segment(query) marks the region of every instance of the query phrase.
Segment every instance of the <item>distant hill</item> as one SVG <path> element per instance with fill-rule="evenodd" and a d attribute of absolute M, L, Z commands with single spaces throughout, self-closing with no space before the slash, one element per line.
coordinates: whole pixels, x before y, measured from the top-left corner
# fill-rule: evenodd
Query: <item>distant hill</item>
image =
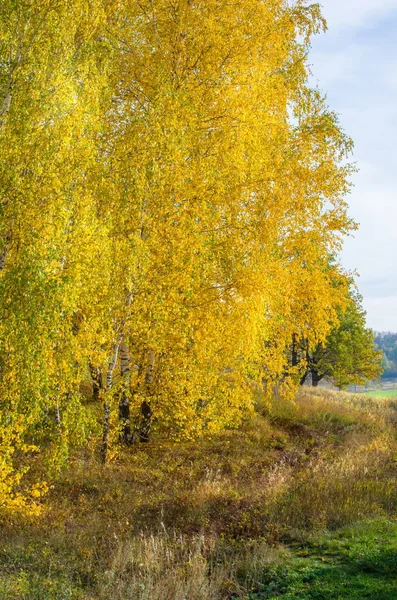
<path fill-rule="evenodd" d="M 378 348 L 383 351 L 384 359 L 384 373 L 382 377 L 383 378 L 397 377 L 397 333 L 387 332 L 375 332 L 375 342 Z"/>

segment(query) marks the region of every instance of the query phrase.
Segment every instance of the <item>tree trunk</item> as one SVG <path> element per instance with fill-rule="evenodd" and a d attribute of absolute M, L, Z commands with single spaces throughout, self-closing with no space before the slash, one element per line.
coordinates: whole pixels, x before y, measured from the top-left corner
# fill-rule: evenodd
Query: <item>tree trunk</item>
<path fill-rule="evenodd" d="M 55 421 L 58 435 L 60 436 L 62 433 L 62 425 L 60 409 L 59 403 L 57 402 L 55 406 Z"/>
<path fill-rule="evenodd" d="M 296 334 L 293 334 L 292 341 L 292 367 L 294 367 L 298 365 L 298 357 L 296 339 Z"/>
<path fill-rule="evenodd" d="M 7 257 L 10 247 L 12 239 L 12 234 L 8 233 L 5 238 L 4 242 L 4 246 L 2 251 L 0 254 L 0 271 L 2 271 L 5 267 L 5 265 Z"/>
<path fill-rule="evenodd" d="M 302 387 L 305 383 L 307 379 L 309 371 L 306 371 L 304 375 L 303 375 L 300 380 L 300 384 Z"/>
<path fill-rule="evenodd" d="M 316 369 L 311 369 L 312 381 L 312 385 L 313 387 L 317 387 L 321 379 L 321 377 Z"/>
<path fill-rule="evenodd" d="M 101 452 L 101 459 L 102 465 L 106 463 L 107 459 L 109 444 L 110 422 L 110 405 L 108 397 L 113 384 L 113 373 L 117 362 L 119 349 L 121 340 L 116 343 L 113 354 L 109 362 L 106 380 L 106 385 L 103 408 L 104 406 L 103 434 Z"/>
<path fill-rule="evenodd" d="M 1 104 L 0 111 L 0 126 L 3 125 L 4 118 L 8 113 L 10 109 L 15 85 L 16 83 L 16 74 L 22 62 L 23 33 L 19 40 L 16 54 L 14 58 L 12 58 L 10 66 L 7 75 L 6 83 Z M 31 39 L 31 44 L 36 36 L 36 32 Z"/>
<path fill-rule="evenodd" d="M 128 346 L 125 342 L 120 345 L 120 363 L 122 383 L 122 387 L 119 405 L 120 434 L 119 438 L 121 443 L 127 444 L 131 444 L 133 440 L 131 432 L 130 411 L 129 393 L 130 391 L 130 359 Z"/>
<path fill-rule="evenodd" d="M 146 395 L 149 401 L 142 401 L 141 408 L 142 417 L 139 429 L 139 437 L 141 442 L 148 442 L 150 438 L 151 430 L 152 410 L 150 406 L 150 397 L 153 393 L 154 372 L 155 362 L 155 355 L 152 351 L 149 356 L 149 363 L 146 369 L 145 378 L 145 385 Z"/>
<path fill-rule="evenodd" d="M 145 443 L 149 442 L 150 438 L 151 430 L 151 426 L 152 410 L 148 402 L 144 400 L 141 405 L 142 418 L 139 429 L 139 435 L 140 441 Z"/>
<path fill-rule="evenodd" d="M 108 452 L 109 444 L 110 420 L 110 404 L 105 401 L 104 404 L 103 430 L 102 444 L 101 451 L 101 460 L 102 464 L 106 464 Z"/>
<path fill-rule="evenodd" d="M 100 394 L 102 387 L 103 389 L 102 374 L 100 368 L 93 366 L 90 362 L 89 366 L 92 382 L 93 398 L 96 402 L 100 400 Z"/>

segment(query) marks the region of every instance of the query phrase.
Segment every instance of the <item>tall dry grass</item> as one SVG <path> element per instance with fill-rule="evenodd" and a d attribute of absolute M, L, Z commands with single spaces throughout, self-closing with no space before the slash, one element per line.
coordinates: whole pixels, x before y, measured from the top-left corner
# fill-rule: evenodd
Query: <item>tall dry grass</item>
<path fill-rule="evenodd" d="M 232 598 L 246 598 L 247 591 L 254 589 L 258 582 L 263 580 L 263 573 L 266 568 L 283 562 L 287 552 L 270 548 L 265 542 L 250 543 L 245 546 L 230 546 L 225 543 L 221 543 L 215 537 L 174 535 L 164 532 L 157 535 L 140 535 L 121 544 L 112 559 L 110 569 L 106 571 L 100 597 L 118 600 L 224 600 Z"/>
<path fill-rule="evenodd" d="M 238 431 L 228 431 L 209 439 L 180 444 L 161 440 L 126 451 L 112 464 L 104 468 L 87 457 L 79 456 L 53 485 L 43 519 L 30 524 L 6 523 L 8 537 L 7 556 L 11 556 L 28 583 L 34 579 L 29 572 L 42 573 L 43 581 L 59 575 L 81 588 L 83 593 L 64 597 L 124 600 L 222 600 L 246 597 L 250 590 L 257 590 L 275 565 L 283 564 L 286 554 L 282 546 L 301 539 L 317 529 L 334 529 L 362 519 L 378 516 L 397 517 L 397 405 L 388 401 L 324 390 L 304 389 L 292 405 L 276 399 L 269 405 L 258 404 L 258 414 L 250 419 Z M 14 593 L 15 599 L 29 597 Z M 53 598 L 37 592 L 39 598 Z"/>

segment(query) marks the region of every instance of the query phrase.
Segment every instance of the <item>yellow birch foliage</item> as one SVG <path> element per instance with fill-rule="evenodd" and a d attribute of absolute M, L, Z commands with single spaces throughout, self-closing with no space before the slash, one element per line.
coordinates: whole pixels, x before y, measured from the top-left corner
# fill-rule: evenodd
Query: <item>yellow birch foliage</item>
<path fill-rule="evenodd" d="M 318 91 L 309 89 L 306 58 L 311 36 L 325 27 L 317 5 L 279 0 L 89 0 L 29 2 L 4 2 L 0 18 L 1 87 L 0 134 L 1 221 L 0 226 L 0 290 L 1 436 L 5 483 L 0 490 L 0 506 L 7 506 L 15 488 L 22 489 L 13 451 L 30 441 L 39 447 L 52 438 L 51 460 L 55 468 L 74 444 L 85 443 L 93 429 L 91 418 L 79 391 L 89 376 L 89 365 L 102 373 L 105 408 L 114 398 L 113 376 L 119 369 L 117 354 L 121 342 L 128 344 L 131 359 L 130 404 L 137 414 L 143 401 L 150 403 L 157 424 L 178 437 L 209 433 L 239 423 L 247 410 L 252 410 L 252 389 L 265 383 L 268 390 L 282 380 L 290 394 L 294 380 L 288 376 L 286 349 L 296 333 L 313 345 L 326 338 L 347 298 L 346 276 L 338 265 L 329 268 L 329 256 L 339 250 L 342 238 L 355 226 L 347 216 L 345 200 L 350 169 L 345 160 L 352 146 Z"/>
<path fill-rule="evenodd" d="M 339 128 L 336 116 L 328 111 L 319 93 L 308 90 L 305 60 L 309 35 L 324 26 L 316 6 L 306 8 L 301 2 L 291 9 L 280 1 L 210 2 L 117 2 L 109 17 L 116 52 L 112 73 L 114 105 L 106 119 L 105 151 L 109 164 L 107 211 L 116 213 L 114 237 L 119 237 L 123 255 L 124 289 L 130 289 L 131 299 L 123 326 L 138 368 L 154 353 L 156 357 L 155 389 L 150 399 L 160 422 L 184 433 L 211 430 L 238 422 L 245 410 L 251 408 L 253 381 L 278 381 L 286 369 L 285 349 L 295 331 L 309 328 L 309 341 L 323 339 L 337 318 L 336 307 L 343 302 L 344 289 L 333 282 L 344 277 L 335 269 L 334 277 L 325 271 L 329 253 L 339 249 L 340 237 L 352 228 L 343 198 L 347 190 L 349 169 L 342 162 L 352 145 Z M 143 395 L 136 394 L 137 406 Z"/>
<path fill-rule="evenodd" d="M 65 399 L 65 394 L 73 393 L 81 380 L 82 356 L 71 327 L 73 316 L 86 294 L 94 292 L 102 275 L 92 257 L 95 250 L 101 256 L 94 198 L 89 181 L 95 159 L 95 147 L 104 76 L 101 70 L 101 47 L 93 48 L 95 28 L 104 15 L 100 2 L 48 2 L 3 2 L 0 16 L 0 41 L 2 68 L 0 135 L 1 220 L 0 341 L 1 379 L 0 383 L 1 409 L 0 432 L 3 481 L 0 499 L 0 507 L 7 506 L 13 496 L 13 484 L 20 491 L 20 474 L 12 475 L 12 463 L 15 447 L 23 451 L 26 434 L 35 442 L 41 440 L 40 430 L 48 428 L 51 417 Z M 94 285 L 90 285 L 90 271 L 97 269 Z"/>

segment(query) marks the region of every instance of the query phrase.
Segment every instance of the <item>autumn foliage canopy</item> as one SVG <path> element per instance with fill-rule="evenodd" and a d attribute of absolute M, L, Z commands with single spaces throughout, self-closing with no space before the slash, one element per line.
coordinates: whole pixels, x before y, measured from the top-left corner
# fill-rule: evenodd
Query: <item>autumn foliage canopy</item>
<path fill-rule="evenodd" d="M 119 441 L 130 443 L 149 435 L 149 425 L 177 438 L 204 435 L 238 423 L 253 406 L 253 389 L 292 394 L 299 380 L 299 367 L 290 364 L 289 349 L 294 335 L 313 348 L 325 341 L 346 305 L 350 280 L 333 256 L 340 250 L 343 237 L 356 227 L 347 215 L 345 200 L 352 168 L 346 160 L 353 146 L 317 89 L 310 88 L 307 56 L 311 37 L 326 27 L 317 4 L 278 0 L 3 0 L 0 12 L 0 404 L 1 470 L 0 505 L 9 508 L 32 507 L 44 488 L 38 483 L 22 492 L 20 455 L 47 451 L 50 468 L 59 466 L 73 447 L 97 441 L 104 462 Z M 94 394 L 86 394 L 93 382 Z"/>

